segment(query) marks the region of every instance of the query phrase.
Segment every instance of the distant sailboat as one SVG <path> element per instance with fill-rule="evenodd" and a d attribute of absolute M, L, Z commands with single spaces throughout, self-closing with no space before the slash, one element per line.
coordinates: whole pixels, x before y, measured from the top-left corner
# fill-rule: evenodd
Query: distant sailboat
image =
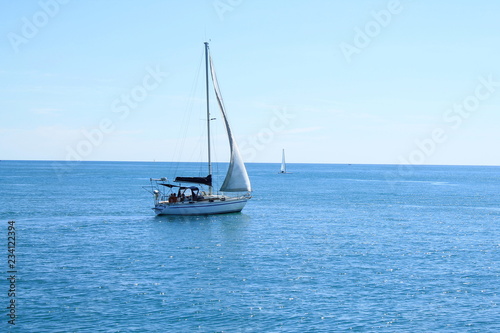
<path fill-rule="evenodd" d="M 285 153 L 285 152 L 284 148 L 282 151 L 282 161 L 280 171 L 279 173 L 281 174 L 285 174 L 290 173 L 286 171 Z"/>
<path fill-rule="evenodd" d="M 153 210 L 158 215 L 205 215 L 240 212 L 251 197 L 251 186 L 247 171 L 229 125 L 214 69 L 211 56 L 209 54 L 209 45 L 205 41 L 205 48 L 207 116 L 208 172 L 207 177 L 175 177 L 174 182 L 179 184 L 170 184 L 166 178 L 151 179 L 151 183 L 155 206 Z M 226 176 L 219 191 L 223 194 L 213 193 L 212 178 L 212 169 L 210 139 L 210 121 L 214 119 L 210 117 L 209 98 L 209 69 L 211 74 L 213 88 L 226 129 L 230 148 L 230 161 Z M 227 192 L 241 192 L 234 196 L 226 195 Z M 195 184 L 199 186 L 184 186 L 183 183 Z M 203 186 L 208 186 L 207 191 L 202 191 Z"/>

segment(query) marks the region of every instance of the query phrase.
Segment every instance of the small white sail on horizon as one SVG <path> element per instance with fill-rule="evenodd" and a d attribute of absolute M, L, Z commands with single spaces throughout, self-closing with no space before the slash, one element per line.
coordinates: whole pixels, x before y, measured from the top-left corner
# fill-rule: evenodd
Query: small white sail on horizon
<path fill-rule="evenodd" d="M 285 153 L 283 148 L 282 153 L 282 158 L 281 169 L 281 173 L 286 173 L 286 168 L 285 157 Z"/>
<path fill-rule="evenodd" d="M 290 173 L 286 171 L 285 153 L 285 149 L 282 149 L 282 161 L 280 171 L 279 173 L 281 174 L 285 174 Z"/>

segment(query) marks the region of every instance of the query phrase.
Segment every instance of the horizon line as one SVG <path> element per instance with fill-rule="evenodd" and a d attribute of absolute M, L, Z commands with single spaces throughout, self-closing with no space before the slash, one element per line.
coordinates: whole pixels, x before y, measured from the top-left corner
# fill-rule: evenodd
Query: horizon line
<path fill-rule="evenodd" d="M 80 161 L 72 160 L 62 160 L 40 159 L 6 159 L 4 160 L 0 160 L 0 162 L 22 162 L 47 162 L 70 163 L 95 162 L 105 162 L 128 163 L 194 163 L 198 164 L 207 162 L 180 161 L 148 160 L 78 160 Z M 409 164 L 395 163 L 359 163 L 337 162 L 287 162 L 287 165 L 296 164 L 313 164 L 336 165 L 363 165 L 408 166 L 412 166 L 416 167 L 421 166 L 467 166 L 490 167 L 499 167 L 500 165 L 490 164 L 415 164 L 407 163 Z M 245 162 L 245 164 L 281 164 L 281 162 Z M 229 160 L 224 162 L 213 162 L 216 163 L 229 163 Z"/>

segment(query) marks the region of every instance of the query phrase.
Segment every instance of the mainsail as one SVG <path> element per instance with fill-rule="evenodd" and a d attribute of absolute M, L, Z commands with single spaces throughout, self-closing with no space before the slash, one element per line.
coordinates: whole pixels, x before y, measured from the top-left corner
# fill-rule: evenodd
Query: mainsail
<path fill-rule="evenodd" d="M 232 134 L 227 117 L 217 80 L 212 60 L 210 56 L 210 66 L 215 94 L 223 117 L 228 136 L 231 151 L 230 164 L 224 181 L 220 189 L 223 192 L 238 192 L 251 191 L 251 184 L 242 158 L 235 140 Z"/>

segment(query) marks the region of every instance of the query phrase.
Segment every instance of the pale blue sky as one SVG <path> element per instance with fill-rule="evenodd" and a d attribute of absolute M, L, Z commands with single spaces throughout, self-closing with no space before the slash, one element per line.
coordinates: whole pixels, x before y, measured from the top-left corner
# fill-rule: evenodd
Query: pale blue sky
<path fill-rule="evenodd" d="M 169 161 L 175 158 L 186 160 L 196 159 L 195 146 L 203 129 L 202 87 L 192 93 L 203 50 L 203 42 L 209 39 L 219 80 L 234 132 L 246 162 L 280 162 L 282 148 L 286 149 L 288 162 L 321 163 L 456 164 L 500 165 L 500 155 L 496 146 L 500 141 L 500 19 L 500 1 L 433 1 L 429 0 L 361 1 L 326 0 L 322 1 L 217 0 L 181 1 L 153 0 L 132 1 L 64 0 L 15 1 L 0 0 L 0 50 L 2 57 L 0 72 L 0 159 L 95 160 Z M 214 122 L 216 143 L 223 139 L 223 128 L 219 118 Z M 227 160 L 227 153 L 217 151 L 219 160 Z M 191 110 L 196 114 L 188 118 L 184 114 Z"/>

